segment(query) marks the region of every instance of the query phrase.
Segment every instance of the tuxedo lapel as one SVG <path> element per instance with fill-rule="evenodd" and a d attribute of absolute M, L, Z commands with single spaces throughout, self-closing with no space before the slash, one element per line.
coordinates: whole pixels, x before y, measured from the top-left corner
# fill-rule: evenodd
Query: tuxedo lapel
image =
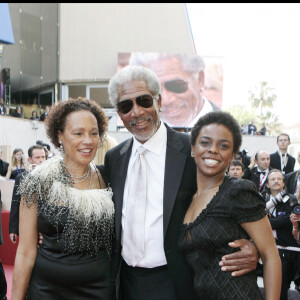
<path fill-rule="evenodd" d="M 164 238 L 166 233 L 176 198 L 182 177 L 187 157 L 185 153 L 180 152 L 184 147 L 182 142 L 175 132 L 167 128 L 167 147 L 166 151 L 165 172 L 164 184 L 163 205 L 163 224 Z"/>

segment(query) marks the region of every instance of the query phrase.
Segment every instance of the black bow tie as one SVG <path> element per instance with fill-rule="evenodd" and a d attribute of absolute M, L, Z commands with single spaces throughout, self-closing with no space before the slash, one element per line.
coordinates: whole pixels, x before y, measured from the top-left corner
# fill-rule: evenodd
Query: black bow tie
<path fill-rule="evenodd" d="M 284 155 L 286 154 L 282 154 L 282 157 L 286 156 Z"/>
<path fill-rule="evenodd" d="M 260 171 L 262 172 L 258 172 L 258 174 L 262 174 L 265 175 L 267 173 L 264 171 Z"/>

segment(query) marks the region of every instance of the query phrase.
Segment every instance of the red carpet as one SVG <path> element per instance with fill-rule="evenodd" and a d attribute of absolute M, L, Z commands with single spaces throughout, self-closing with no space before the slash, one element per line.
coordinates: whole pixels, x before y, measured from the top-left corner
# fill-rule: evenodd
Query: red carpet
<path fill-rule="evenodd" d="M 5 272 L 5 274 L 7 282 L 7 300 L 11 300 L 11 295 L 12 283 L 13 269 L 13 265 L 3 265 Z"/>

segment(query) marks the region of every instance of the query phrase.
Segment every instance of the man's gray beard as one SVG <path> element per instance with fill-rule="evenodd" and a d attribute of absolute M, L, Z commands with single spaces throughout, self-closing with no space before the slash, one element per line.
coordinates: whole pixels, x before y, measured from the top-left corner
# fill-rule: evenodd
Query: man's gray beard
<path fill-rule="evenodd" d="M 159 119 L 158 119 L 155 125 L 156 126 L 153 126 L 151 131 L 147 133 L 143 134 L 133 133 L 133 134 L 136 139 L 136 140 L 141 141 L 146 141 L 148 140 L 155 134 L 159 127 L 160 121 Z"/>

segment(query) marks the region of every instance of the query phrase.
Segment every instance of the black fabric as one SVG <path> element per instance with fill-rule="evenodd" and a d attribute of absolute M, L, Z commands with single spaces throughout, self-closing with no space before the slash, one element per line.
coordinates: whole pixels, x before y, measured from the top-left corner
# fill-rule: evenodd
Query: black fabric
<path fill-rule="evenodd" d="M 298 262 L 298 252 L 297 252 L 286 250 L 279 249 L 279 254 L 281 259 L 282 265 L 282 280 L 281 291 L 280 300 L 288 300 L 288 290 L 290 287 L 290 285 L 294 278 L 297 272 Z"/>
<path fill-rule="evenodd" d="M 128 266 L 124 260 L 123 260 L 121 268 L 121 300 L 174 300 L 178 299 L 176 292 L 175 286 L 168 273 L 167 266 L 164 266 L 151 269 L 135 267 Z"/>
<path fill-rule="evenodd" d="M 2 298 L 6 296 L 7 292 L 7 283 L 3 266 L 1 260 L 0 261 L 0 297 Z M 0 245 L 4 244 L 3 243 L 2 230 L 1 218 L 1 214 L 0 217 Z M 2 209 L 1 191 L 0 189 L 0 213 Z M 1 247 L 3 247 L 2 245 Z"/>
<path fill-rule="evenodd" d="M 259 195 L 253 183 L 246 180 L 229 177 L 226 176 L 218 191 L 207 206 L 193 222 L 188 224 L 183 224 L 179 241 L 179 246 L 183 251 L 189 264 L 194 270 L 195 274 L 194 281 L 194 287 L 199 299 L 212 300 L 238 300 L 242 299 L 253 300 L 263 299 L 257 283 L 257 279 L 255 271 L 239 277 L 232 277 L 230 272 L 222 272 L 219 263 L 223 255 L 230 254 L 239 250 L 228 246 L 228 243 L 234 240 L 244 238 L 249 239 L 248 235 L 240 225 L 242 223 L 256 221 L 262 218 L 266 215 L 265 204 L 263 197 Z"/>
<path fill-rule="evenodd" d="M 25 171 L 21 174 L 20 174 L 16 177 L 13 191 L 11 205 L 9 221 L 9 231 L 10 235 L 12 233 L 19 235 L 19 213 L 20 199 L 21 197 L 17 192 L 20 182 L 25 175 L 29 173 L 26 171 Z"/>
<path fill-rule="evenodd" d="M 263 191 L 264 191 L 266 183 L 266 180 L 265 180 L 260 189 L 260 175 L 258 170 L 257 167 L 254 167 L 254 168 L 250 170 L 249 168 L 245 168 L 244 173 L 245 174 L 241 177 L 244 179 L 247 179 L 253 182 L 255 185 L 258 191 L 262 192 Z M 271 166 L 270 168 L 269 166 L 269 171 L 272 170 Z"/>
<path fill-rule="evenodd" d="M 297 199 L 293 194 L 289 194 L 290 200 L 286 203 L 281 202 L 276 205 L 276 217 L 270 214 L 270 222 L 272 229 L 276 231 L 277 238 L 276 239 L 276 244 L 281 246 L 288 247 L 294 247 L 299 249 L 299 246 L 296 241 L 292 233 L 292 224 L 290 220 L 290 215 L 293 209 L 293 204 L 297 203 Z M 296 251 L 285 250 L 279 249 L 279 252 L 282 264 L 282 278 L 281 293 L 280 300 L 288 300 L 288 291 L 291 283 L 294 279 L 298 269 L 298 259 L 300 259 L 300 254 Z M 269 201 L 268 197 L 265 201 Z"/>
<path fill-rule="evenodd" d="M 17 170 L 17 169 L 12 171 L 11 174 L 10 179 L 11 179 L 15 180 L 18 175 L 26 171 L 26 170 L 22 168 L 22 169 Z"/>
<path fill-rule="evenodd" d="M 61 223 L 55 225 L 53 220 L 41 212 L 38 218 L 38 231 L 43 234 L 43 243 L 39 246 L 38 253 L 31 277 L 28 290 L 28 300 L 39 300 L 43 299 L 52 300 L 88 300 L 107 300 L 111 299 L 112 290 L 111 277 L 111 261 L 103 245 L 103 250 L 98 254 L 89 254 L 88 250 L 92 245 L 94 240 L 90 240 L 90 245 L 76 245 L 78 248 L 78 254 L 69 254 L 63 251 L 66 245 L 57 241 L 62 234 L 65 222 L 68 222 L 68 210 L 65 210 L 65 214 L 61 219 Z"/>
<path fill-rule="evenodd" d="M 27 300 L 39 300 L 43 299 L 52 300 L 85 300 L 89 299 L 98 300 L 111 300 L 112 288 L 110 280 L 110 261 L 108 256 L 105 251 L 99 256 L 95 257 L 83 256 L 78 257 L 69 262 L 68 257 L 56 259 L 54 255 L 51 257 L 46 256 L 43 252 L 39 250 L 29 285 L 27 296 Z"/>
<path fill-rule="evenodd" d="M 291 173 L 285 175 L 285 180 L 286 188 L 288 193 L 294 194 L 296 190 L 298 177 L 299 175 L 299 170 L 298 170 Z"/>
<path fill-rule="evenodd" d="M 0 175 L 4 177 L 6 176 L 8 169 L 9 164 L 6 162 L 0 159 Z"/>
<path fill-rule="evenodd" d="M 4 270 L 1 260 L 0 261 L 0 297 L 1 299 L 7 295 L 7 283 Z"/>
<path fill-rule="evenodd" d="M 283 171 L 281 168 L 281 160 L 278 151 L 274 152 L 275 153 L 270 154 L 270 167 L 276 169 L 280 170 L 284 172 L 286 173 L 284 174 L 288 174 L 294 171 L 295 162 L 296 162 L 295 158 L 289 154 L 287 154 L 288 159 L 287 164 L 283 169 Z"/>

